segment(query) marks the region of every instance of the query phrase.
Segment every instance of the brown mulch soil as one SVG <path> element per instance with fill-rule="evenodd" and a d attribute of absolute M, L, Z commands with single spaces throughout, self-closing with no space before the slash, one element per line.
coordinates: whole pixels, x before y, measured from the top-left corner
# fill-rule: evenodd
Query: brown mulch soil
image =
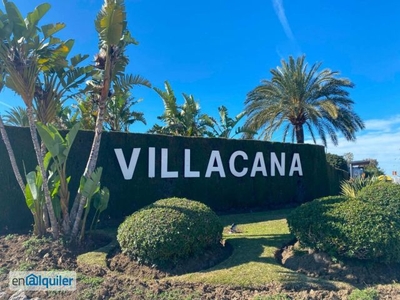
<path fill-rule="evenodd" d="M 350 259 L 339 260 L 333 259 L 326 253 L 313 251 L 309 249 L 301 249 L 299 242 L 293 245 L 289 245 L 283 248 L 277 256 L 283 265 L 288 268 L 304 274 L 310 277 L 316 277 L 324 279 L 345 282 L 357 286 L 361 286 L 377 284 L 389 284 L 400 281 L 400 264 L 387 264 L 362 260 Z"/>
<path fill-rule="evenodd" d="M 352 290 L 347 288 L 338 289 L 334 287 L 325 289 L 317 286 L 301 285 L 284 286 L 280 284 L 271 283 L 261 287 L 253 288 L 246 288 L 222 285 L 213 285 L 198 283 L 184 283 L 167 280 L 171 276 L 208 268 L 228 257 L 233 250 L 228 244 L 208 250 L 203 255 L 184 262 L 173 268 L 160 269 L 139 264 L 133 261 L 116 249 L 109 255 L 107 262 L 107 268 L 84 266 L 78 266 L 77 259 L 78 255 L 105 245 L 110 241 L 102 235 L 91 236 L 82 247 L 67 247 L 59 241 L 42 240 L 36 241 L 29 235 L 0 235 L 0 299 L 6 299 L 14 293 L 8 290 L 8 271 L 13 270 L 51 270 L 58 269 L 78 271 L 78 279 L 77 292 L 26 292 L 27 298 L 52 299 L 170 299 L 267 299 L 268 295 L 286 295 L 288 299 L 346 299 Z M 352 281 L 356 283 L 361 282 L 369 276 L 360 276 L 363 270 L 358 273 L 354 271 L 331 273 L 334 267 L 328 268 L 324 265 L 318 267 L 311 263 L 309 258 L 304 258 L 304 262 L 298 263 L 295 269 L 310 276 L 352 282 L 346 275 L 359 276 L 358 281 Z M 381 299 L 400 299 L 400 290 L 392 286 L 377 286 Z M 295 253 L 288 246 L 281 253 L 282 262 L 287 266 L 294 262 Z M 385 283 L 389 280 L 397 278 L 390 275 L 380 282 L 377 276 L 373 277 L 375 283 Z M 313 256 L 319 261 L 329 259 L 325 257 Z M 306 272 L 305 265 L 315 266 Z M 6 292 L 7 296 L 1 296 L 1 292 Z M 374 270 L 370 269 L 369 274 Z M 326 269 L 325 273 L 321 271 Z"/>

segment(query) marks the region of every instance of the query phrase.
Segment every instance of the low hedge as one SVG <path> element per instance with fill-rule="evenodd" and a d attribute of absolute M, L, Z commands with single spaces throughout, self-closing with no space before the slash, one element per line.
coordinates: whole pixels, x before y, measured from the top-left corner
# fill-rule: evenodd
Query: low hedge
<path fill-rule="evenodd" d="M 388 263 L 393 262 L 400 262 L 400 186 L 389 183 L 384 183 L 367 187 L 362 190 L 357 198 L 349 198 L 342 196 L 320 198 L 296 208 L 288 217 L 289 228 L 303 246 L 326 252 L 332 255 L 350 258 L 365 259 Z"/>

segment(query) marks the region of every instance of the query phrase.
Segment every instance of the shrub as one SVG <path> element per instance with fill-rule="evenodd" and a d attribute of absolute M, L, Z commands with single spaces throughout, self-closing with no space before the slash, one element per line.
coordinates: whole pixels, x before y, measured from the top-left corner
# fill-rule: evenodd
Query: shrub
<path fill-rule="evenodd" d="M 118 231 L 117 239 L 123 252 L 127 254 L 131 257 L 145 263 L 162 265 L 168 261 L 173 263 L 186 258 L 200 253 L 208 247 L 216 245 L 220 243 L 222 236 L 223 225 L 216 214 L 208 207 L 200 202 L 189 200 L 182 198 L 168 198 L 156 202 L 136 212 L 130 216 L 119 226 Z"/>
<path fill-rule="evenodd" d="M 348 197 L 355 198 L 356 198 L 358 194 L 362 189 L 375 183 L 379 180 L 378 178 L 374 176 L 370 177 L 366 177 L 362 176 L 362 177 L 351 178 L 347 180 L 342 181 L 340 185 L 341 191 L 341 195 Z"/>
<path fill-rule="evenodd" d="M 341 256 L 350 258 L 367 259 L 382 262 L 400 262 L 400 186 L 388 183 L 378 183 L 361 190 L 357 198 L 348 198 L 341 196 L 321 198 L 303 205 L 292 211 L 288 218 L 288 222 L 291 232 L 295 235 L 302 245 L 328 253 L 334 256 Z"/>

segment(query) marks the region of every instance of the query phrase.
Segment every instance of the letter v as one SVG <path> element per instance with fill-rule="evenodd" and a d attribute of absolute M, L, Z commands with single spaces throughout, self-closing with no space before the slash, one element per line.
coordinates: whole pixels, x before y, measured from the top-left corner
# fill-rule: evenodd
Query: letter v
<path fill-rule="evenodd" d="M 117 158 L 124 178 L 125 180 L 129 180 L 132 179 L 135 169 L 138 158 L 141 148 L 134 148 L 132 151 L 131 159 L 130 160 L 129 165 L 127 165 L 122 149 L 119 148 L 114 150 Z"/>

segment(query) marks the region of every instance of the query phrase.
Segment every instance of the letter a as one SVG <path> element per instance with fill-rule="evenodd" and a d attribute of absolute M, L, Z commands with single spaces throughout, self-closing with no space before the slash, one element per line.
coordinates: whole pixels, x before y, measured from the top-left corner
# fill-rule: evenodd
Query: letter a
<path fill-rule="evenodd" d="M 294 153 L 292 160 L 291 167 L 290 166 L 289 176 L 293 176 L 293 174 L 296 170 L 299 174 L 299 176 L 303 176 L 303 174 L 301 162 L 299 153 Z"/>
<path fill-rule="evenodd" d="M 214 172 L 218 172 L 220 175 L 220 177 L 226 177 L 222 162 L 220 154 L 218 150 L 213 150 L 210 156 L 209 161 L 206 172 L 205 177 L 211 177 L 211 173 Z M 214 165 L 216 161 L 217 165 L 215 167 Z"/>

